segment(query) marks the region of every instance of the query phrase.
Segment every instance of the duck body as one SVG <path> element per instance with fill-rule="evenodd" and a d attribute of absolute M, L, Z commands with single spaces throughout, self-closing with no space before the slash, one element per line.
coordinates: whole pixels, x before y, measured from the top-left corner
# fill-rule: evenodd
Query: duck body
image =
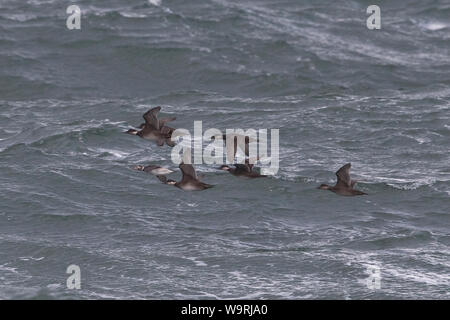
<path fill-rule="evenodd" d="M 340 195 L 345 196 L 353 196 L 362 195 L 366 195 L 368 194 L 361 191 L 350 188 L 337 188 L 334 186 L 327 186 L 330 188 L 320 188 L 323 189 L 328 190 Z"/>
<path fill-rule="evenodd" d="M 202 181 L 180 181 L 175 184 L 175 186 L 185 191 L 199 191 L 211 188 L 214 186 L 201 182 Z"/>
<path fill-rule="evenodd" d="M 144 139 L 156 142 L 158 146 L 162 146 L 167 138 L 169 138 L 169 136 L 168 135 L 161 132 L 148 125 L 145 125 L 145 126 L 142 130 L 137 133 L 138 136 Z"/>
<path fill-rule="evenodd" d="M 253 178 L 258 178 L 267 177 L 266 175 L 262 175 L 257 172 L 253 171 L 253 165 L 246 163 L 248 164 L 234 164 L 234 168 L 229 167 L 228 165 L 224 165 L 220 167 L 220 170 L 228 171 L 231 174 L 238 177 Z"/>
<path fill-rule="evenodd" d="M 192 165 L 188 164 L 180 163 L 179 167 L 182 172 L 182 180 L 178 182 L 173 180 L 169 180 L 164 176 L 158 175 L 158 177 L 163 184 L 173 185 L 185 191 L 200 191 L 208 189 L 213 187 L 213 185 L 207 184 L 199 180 L 195 171 Z"/>
<path fill-rule="evenodd" d="M 139 171 L 143 171 L 154 175 L 164 175 L 172 173 L 173 171 L 163 167 L 153 165 L 143 166 L 139 165 L 132 168 Z"/>
<path fill-rule="evenodd" d="M 145 130 L 144 129 L 148 130 L 148 133 L 144 133 L 140 136 L 146 139 L 154 141 L 156 141 L 158 145 L 162 139 L 163 141 L 162 145 L 164 142 L 169 146 L 174 148 L 175 144 L 172 140 L 172 134 L 175 130 L 176 129 L 171 127 L 163 125 L 159 130 L 156 130 L 153 126 L 149 126 L 149 128 L 145 129 L 148 125 L 144 123 L 139 126 L 140 129 L 142 129 L 141 132 Z M 146 134 L 146 137 L 142 136 Z M 176 118 L 172 118 L 170 119 L 174 119 Z"/>
<path fill-rule="evenodd" d="M 317 189 L 327 190 L 331 191 L 339 195 L 345 196 L 349 196 L 368 195 L 361 191 L 354 189 L 353 188 L 357 181 L 351 180 L 349 171 L 350 173 L 351 164 L 347 162 L 347 164 L 340 168 L 336 173 L 337 178 L 337 182 L 335 186 L 331 186 L 324 184 L 320 185 Z"/>

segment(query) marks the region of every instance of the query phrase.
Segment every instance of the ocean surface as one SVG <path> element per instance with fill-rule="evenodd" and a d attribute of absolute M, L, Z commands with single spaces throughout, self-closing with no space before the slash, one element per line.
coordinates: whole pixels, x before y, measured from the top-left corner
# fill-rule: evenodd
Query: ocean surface
<path fill-rule="evenodd" d="M 0 298 L 55 299 L 450 299 L 450 0 L 400 1 L 364 1 L 136 0 L 124 1 L 0 0 Z M 171 126 L 193 130 L 194 121 L 203 121 L 203 128 L 280 129 L 280 169 L 276 175 L 262 179 L 240 179 L 217 169 L 217 165 L 195 165 L 204 181 L 216 186 L 203 192 L 186 192 L 162 183 L 154 176 L 131 169 L 135 165 L 159 164 L 176 171 L 168 177 L 177 180 L 182 176 L 171 160 L 171 149 L 122 132 L 141 123 L 145 110 L 162 105 L 161 115 L 178 117 Z M 335 171 L 347 162 L 352 162 L 352 177 L 362 181 L 356 187 L 370 195 L 346 198 L 317 188 L 321 183 L 335 183 Z M 75 3 L 81 8 L 81 30 L 66 29 L 66 8 Z M 66 288 L 66 268 L 73 263 L 81 268 L 81 290 Z M 381 30 L 368 30 L 366 8 L 373 3 L 381 7 Z M 373 270 L 379 270 L 379 288 L 367 284 Z"/>

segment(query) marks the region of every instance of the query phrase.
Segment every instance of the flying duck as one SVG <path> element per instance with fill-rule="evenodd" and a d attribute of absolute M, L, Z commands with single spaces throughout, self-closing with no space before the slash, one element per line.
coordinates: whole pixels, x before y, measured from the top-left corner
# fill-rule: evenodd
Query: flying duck
<path fill-rule="evenodd" d="M 143 116 L 145 123 L 141 124 L 139 127 L 141 130 L 130 129 L 124 133 L 141 136 L 139 137 L 156 142 L 158 146 L 163 146 L 164 142 L 173 148 L 174 144 L 171 140 L 171 136 L 174 129 L 169 127 L 165 126 L 165 123 L 172 121 L 176 119 L 175 117 L 170 118 L 158 119 L 157 114 L 161 109 L 160 105 L 147 111 Z"/>
<path fill-rule="evenodd" d="M 337 182 L 335 186 L 330 186 L 325 184 L 321 184 L 317 189 L 328 190 L 340 195 L 347 196 L 367 195 L 367 194 L 358 190 L 353 189 L 353 187 L 357 181 L 350 178 L 350 173 L 351 163 L 347 163 L 336 172 Z"/>
<path fill-rule="evenodd" d="M 194 168 L 191 164 L 187 164 L 181 163 L 179 167 L 182 173 L 182 180 L 178 182 L 173 180 L 169 179 L 162 175 L 157 176 L 160 180 L 162 182 L 169 185 L 173 185 L 185 191 L 199 191 L 214 187 L 211 185 L 201 182 L 197 176 L 196 172 Z"/>
<path fill-rule="evenodd" d="M 232 165 L 236 168 L 231 168 L 231 167 L 227 165 L 223 165 L 218 169 L 222 170 L 227 171 L 236 176 L 242 177 L 253 178 L 267 177 L 266 175 L 262 175 L 259 173 L 255 171 L 253 171 L 253 167 L 254 165 L 249 163 L 247 159 L 246 164 L 234 164 Z"/>

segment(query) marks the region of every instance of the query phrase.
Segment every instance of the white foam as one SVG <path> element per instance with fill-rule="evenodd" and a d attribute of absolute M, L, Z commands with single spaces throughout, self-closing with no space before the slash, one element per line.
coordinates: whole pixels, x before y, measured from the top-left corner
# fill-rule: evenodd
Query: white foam
<path fill-rule="evenodd" d="M 55 283 L 53 284 L 48 284 L 47 287 L 49 289 L 53 289 L 51 290 L 57 289 L 62 287 L 61 284 Z"/>
<path fill-rule="evenodd" d="M 196 257 L 187 257 L 186 259 L 190 260 L 197 266 L 207 266 L 207 264 L 203 261 L 199 260 L 198 261 Z"/>
<path fill-rule="evenodd" d="M 46 257 L 40 257 L 36 258 L 32 257 L 20 257 L 19 259 L 23 261 L 27 261 L 31 260 L 38 261 L 42 260 Z"/>
<path fill-rule="evenodd" d="M 162 2 L 162 0 L 149 0 L 149 3 L 156 6 L 160 6 Z"/>
<path fill-rule="evenodd" d="M 147 16 L 143 14 L 134 13 L 132 12 L 120 12 L 120 15 L 127 18 L 146 18 Z"/>
<path fill-rule="evenodd" d="M 433 23 L 429 23 L 423 26 L 425 27 L 425 28 L 431 31 L 435 31 L 447 28 L 447 25 L 443 23 L 439 22 L 431 22 Z"/>
<path fill-rule="evenodd" d="M 111 149 L 99 148 L 97 150 L 102 153 L 108 153 L 112 155 L 117 158 L 123 158 L 131 154 L 126 152 Z"/>
<path fill-rule="evenodd" d="M 384 271 L 390 274 L 395 277 L 408 281 L 412 281 L 422 283 L 429 285 L 442 286 L 446 287 L 450 285 L 450 277 L 446 274 L 440 274 L 433 272 L 427 272 L 409 269 L 389 269 Z"/>

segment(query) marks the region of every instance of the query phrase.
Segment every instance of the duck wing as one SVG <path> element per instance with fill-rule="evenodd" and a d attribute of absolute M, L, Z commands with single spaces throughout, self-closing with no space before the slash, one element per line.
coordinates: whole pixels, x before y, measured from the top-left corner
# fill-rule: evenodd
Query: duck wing
<path fill-rule="evenodd" d="M 160 128 L 163 128 L 167 122 L 170 122 L 176 120 L 176 117 L 172 117 L 168 118 L 163 118 L 159 120 L 159 124 Z"/>
<path fill-rule="evenodd" d="M 235 166 L 237 170 L 242 171 L 248 172 L 252 172 L 252 169 L 253 165 L 247 164 L 234 164 L 234 166 Z"/>
<path fill-rule="evenodd" d="M 254 163 L 250 163 L 250 158 L 246 158 L 245 163 L 249 168 L 250 171 L 253 171 Z M 258 160 L 258 157 L 255 159 Z"/>
<path fill-rule="evenodd" d="M 181 163 L 179 166 L 179 167 L 182 172 L 183 176 L 182 180 L 189 179 L 187 178 L 198 180 L 198 178 L 196 172 L 194 168 L 191 164 L 187 164 Z"/>
<path fill-rule="evenodd" d="M 233 145 L 233 158 L 237 156 L 236 155 L 239 148 L 246 156 L 249 156 L 249 142 L 251 142 L 253 142 L 253 138 L 252 141 L 250 141 L 250 140 L 249 136 L 245 136 L 237 134 L 223 134 L 222 138 L 225 142 L 225 144 L 229 142 L 234 144 Z M 243 142 L 245 146 L 241 146 L 243 145 L 238 143 L 239 142 Z M 243 140 L 238 140 L 239 138 Z M 244 147 L 244 149 L 241 148 Z"/>
<path fill-rule="evenodd" d="M 336 172 L 337 179 L 337 183 L 336 186 L 342 186 L 347 188 L 351 188 L 354 184 L 354 182 L 352 185 L 352 181 L 350 177 L 350 173 L 351 163 L 347 163 Z"/>
<path fill-rule="evenodd" d="M 145 120 L 146 124 L 150 125 L 156 129 L 159 130 L 160 128 L 159 122 L 157 118 L 157 115 L 161 108 L 160 106 L 153 108 L 146 112 L 143 116 L 144 120 Z"/>

